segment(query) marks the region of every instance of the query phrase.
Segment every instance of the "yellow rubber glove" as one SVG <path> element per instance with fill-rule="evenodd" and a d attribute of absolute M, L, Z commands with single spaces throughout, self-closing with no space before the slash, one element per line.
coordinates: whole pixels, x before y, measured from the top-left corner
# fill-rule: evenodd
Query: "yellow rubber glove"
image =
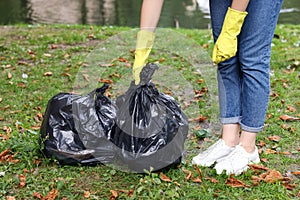
<path fill-rule="evenodd" d="M 214 47 L 213 52 L 212 58 L 213 62 L 217 64 L 230 58 L 236 55 L 237 49 L 237 36 L 239 35 L 245 18 L 248 13 L 235 10 L 231 8 L 228 8 L 223 24 L 221 33 L 220 34 Z"/>
<path fill-rule="evenodd" d="M 145 65 L 147 64 L 147 60 L 152 48 L 154 42 L 155 36 L 156 35 L 152 32 L 146 30 L 142 30 L 138 32 L 137 36 L 137 40 L 135 54 L 135 59 L 133 67 L 133 77 L 135 81 L 135 83 L 137 86 L 140 82 L 140 73 Z"/>

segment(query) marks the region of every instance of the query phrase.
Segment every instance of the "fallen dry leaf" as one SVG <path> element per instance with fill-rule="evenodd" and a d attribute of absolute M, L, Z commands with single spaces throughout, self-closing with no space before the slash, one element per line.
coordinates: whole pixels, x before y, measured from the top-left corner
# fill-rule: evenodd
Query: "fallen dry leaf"
<path fill-rule="evenodd" d="M 263 141 L 259 141 L 259 146 L 262 147 L 266 145 L 267 144 Z"/>
<path fill-rule="evenodd" d="M 46 57 L 51 57 L 52 55 L 48 53 L 47 53 L 42 54 Z"/>
<path fill-rule="evenodd" d="M 88 82 L 90 82 L 90 80 L 89 75 L 85 74 L 83 74 L 84 79 Z"/>
<path fill-rule="evenodd" d="M 264 179 L 265 182 L 270 183 L 274 183 L 278 181 L 283 179 L 283 177 L 280 172 L 279 172 L 275 170 L 269 170 L 267 173 L 267 174 Z"/>
<path fill-rule="evenodd" d="M 64 72 L 60 75 L 67 77 L 71 77 L 71 74 L 67 73 L 68 72 Z"/>
<path fill-rule="evenodd" d="M 11 196 L 6 196 L 6 200 L 15 200 L 15 197 Z"/>
<path fill-rule="evenodd" d="M 28 62 L 20 60 L 19 60 L 17 64 L 20 65 L 28 65 Z"/>
<path fill-rule="evenodd" d="M 13 78 L 12 77 L 12 76 L 11 72 L 8 72 L 7 77 L 9 79 Z"/>
<path fill-rule="evenodd" d="M 49 71 L 50 72 L 46 72 L 42 75 L 45 76 L 52 76 L 53 74 L 53 73 Z"/>
<path fill-rule="evenodd" d="M 43 199 L 43 195 L 39 194 L 41 193 L 35 192 L 33 193 L 33 197 L 40 199 Z"/>
<path fill-rule="evenodd" d="M 114 190 L 110 190 L 111 194 L 111 195 L 109 199 L 111 200 L 115 200 L 118 196 L 118 192 Z"/>
<path fill-rule="evenodd" d="M 253 170 L 265 170 L 265 171 L 269 170 L 269 168 L 262 165 L 254 164 L 249 164 L 249 167 Z"/>
<path fill-rule="evenodd" d="M 113 81 L 108 79 L 103 79 L 101 78 L 97 81 L 101 83 L 105 83 L 109 84 L 113 83 Z"/>
<path fill-rule="evenodd" d="M 288 115 L 283 115 L 279 117 L 281 118 L 280 119 L 284 121 L 293 121 L 300 120 L 300 118 L 293 117 Z"/>
<path fill-rule="evenodd" d="M 201 178 L 197 177 L 197 178 L 192 179 L 192 182 L 197 183 L 202 183 L 202 182 Z"/>
<path fill-rule="evenodd" d="M 188 170 L 184 169 L 181 170 L 186 174 L 185 179 L 188 180 L 192 177 L 192 172 Z"/>
<path fill-rule="evenodd" d="M 58 195 L 58 189 L 54 189 L 52 190 L 48 193 L 44 199 L 45 200 L 55 200 Z"/>
<path fill-rule="evenodd" d="M 202 172 L 200 168 L 199 170 L 199 166 L 195 164 L 193 166 L 197 173 L 198 174 L 202 177 Z"/>
<path fill-rule="evenodd" d="M 119 61 L 121 62 L 125 62 L 128 63 L 129 61 L 130 60 L 123 58 L 125 57 L 119 57 Z"/>
<path fill-rule="evenodd" d="M 258 186 L 260 184 L 261 180 L 256 178 L 253 178 L 251 181 L 253 186 Z"/>
<path fill-rule="evenodd" d="M 123 76 L 121 74 L 117 73 L 112 73 L 114 74 L 110 74 L 108 77 L 112 78 L 113 77 L 121 78 Z"/>
<path fill-rule="evenodd" d="M 268 160 L 267 158 L 261 158 L 260 160 L 265 163 L 269 161 Z"/>
<path fill-rule="evenodd" d="M 90 192 L 88 191 L 84 191 L 84 198 L 89 198 L 90 196 Z"/>
<path fill-rule="evenodd" d="M 298 110 L 296 108 L 290 105 L 288 105 L 287 108 L 286 112 L 295 112 Z"/>
<path fill-rule="evenodd" d="M 112 63 L 108 63 L 106 64 L 99 64 L 100 67 L 112 67 L 117 65 Z"/>
<path fill-rule="evenodd" d="M 52 49 L 57 49 L 59 47 L 57 45 L 53 44 L 51 44 L 50 47 Z"/>
<path fill-rule="evenodd" d="M 33 130 L 40 130 L 40 126 L 31 126 L 30 128 Z"/>
<path fill-rule="evenodd" d="M 266 154 L 276 154 L 278 152 L 276 151 L 271 149 L 267 149 L 263 152 Z"/>
<path fill-rule="evenodd" d="M 279 142 L 281 138 L 279 137 L 281 136 L 274 135 L 273 136 L 269 136 L 269 140 L 277 142 Z"/>
<path fill-rule="evenodd" d="M 167 176 L 161 172 L 160 175 L 160 179 L 163 181 L 167 182 L 171 182 L 171 179 Z"/>
<path fill-rule="evenodd" d="M 233 177 L 233 175 L 229 175 L 231 176 L 226 180 L 225 184 L 228 186 L 234 187 L 238 187 L 249 188 L 249 186 L 247 186 L 244 182 Z"/>
<path fill-rule="evenodd" d="M 210 178 L 208 177 L 204 179 L 209 180 L 213 183 L 218 183 L 218 180 L 214 178 Z"/>
<path fill-rule="evenodd" d="M 19 187 L 22 188 L 26 185 L 26 176 L 22 174 L 19 175 L 19 179 L 20 183 L 19 181 Z"/>
<path fill-rule="evenodd" d="M 133 189 L 129 190 L 117 190 L 120 192 L 127 194 L 128 197 L 131 197 L 133 195 L 134 191 Z"/>
<path fill-rule="evenodd" d="M 300 175 L 300 171 L 295 171 L 291 173 L 294 175 Z"/>
<path fill-rule="evenodd" d="M 28 87 L 27 86 L 26 83 L 22 82 L 18 83 L 17 82 L 17 87 L 24 88 Z"/>
<path fill-rule="evenodd" d="M 194 118 L 187 120 L 190 122 L 203 122 L 208 119 L 206 118 L 208 117 L 205 117 L 201 114 L 200 113 L 199 117 Z"/>
<path fill-rule="evenodd" d="M 2 130 L 3 128 L 3 131 L 5 131 L 7 135 L 8 133 L 8 135 L 12 132 L 12 128 L 8 126 L 3 126 Z"/>

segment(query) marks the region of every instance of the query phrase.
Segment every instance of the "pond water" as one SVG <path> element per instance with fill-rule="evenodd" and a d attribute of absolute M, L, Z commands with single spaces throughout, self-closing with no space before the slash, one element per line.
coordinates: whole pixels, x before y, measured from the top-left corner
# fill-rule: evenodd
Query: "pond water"
<path fill-rule="evenodd" d="M 70 24 L 112 25 L 117 26 L 121 26 L 138 27 L 139 23 L 139 14 L 142 1 L 132 0 L 0 0 L 0 24 L 5 25 L 9 24 L 26 23 L 30 24 L 41 23 L 51 24 L 55 23 Z M 162 13 L 159 24 L 160 27 L 173 27 L 176 25 L 183 28 L 206 28 L 210 25 L 208 0 L 165 0 L 165 4 Z M 285 0 L 285 1 L 280 14 L 278 23 L 291 24 L 300 24 L 300 0 Z"/>

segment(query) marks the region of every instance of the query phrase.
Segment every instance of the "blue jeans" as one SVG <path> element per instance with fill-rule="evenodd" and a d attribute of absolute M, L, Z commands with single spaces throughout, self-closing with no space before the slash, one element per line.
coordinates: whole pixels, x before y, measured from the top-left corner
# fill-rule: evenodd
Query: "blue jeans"
<path fill-rule="evenodd" d="M 283 0 L 250 0 L 247 10 L 248 14 L 245 19 L 240 35 L 238 37 L 238 51 L 235 57 L 223 62 L 218 65 L 218 83 L 220 111 L 220 119 L 222 124 L 231 124 L 240 123 L 242 130 L 253 132 L 260 132 L 264 125 L 270 90 L 270 64 L 271 44 L 279 13 Z M 210 8 L 212 27 L 214 39 L 216 41 L 221 31 L 224 18 L 228 8 L 231 4 L 232 0 L 210 0 Z"/>

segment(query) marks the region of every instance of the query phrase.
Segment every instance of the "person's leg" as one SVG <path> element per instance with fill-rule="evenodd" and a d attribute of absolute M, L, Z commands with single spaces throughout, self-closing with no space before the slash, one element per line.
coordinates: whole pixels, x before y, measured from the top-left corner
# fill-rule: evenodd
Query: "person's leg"
<path fill-rule="evenodd" d="M 242 115 L 241 106 L 241 90 L 242 92 L 241 83 L 241 75 L 240 66 L 236 56 L 232 58 L 219 64 L 217 73 L 218 77 L 219 102 L 220 110 L 220 120 L 222 124 L 222 138 L 228 146 L 234 146 L 238 144 L 239 128 L 239 123 L 241 119 L 241 113 Z M 216 41 L 222 29 L 224 19 L 228 9 L 233 1 L 229 0 L 210 0 L 211 17 L 212 27 L 214 39 Z"/>
<path fill-rule="evenodd" d="M 241 89 L 240 70 L 240 66 L 238 62 L 237 57 L 232 58 L 219 64 L 217 73 L 218 77 L 219 102 L 220 108 L 220 120 L 222 124 L 222 139 L 219 140 L 205 151 L 199 154 L 193 158 L 192 163 L 197 164 L 203 166 L 209 166 L 213 164 L 218 160 L 228 155 L 234 148 L 239 142 L 239 135 L 240 129 L 239 122 L 241 118 Z M 223 22 L 227 11 L 231 4 L 231 0 L 210 0 L 210 5 L 212 26 L 214 39 L 216 41 L 222 29 Z"/>
<path fill-rule="evenodd" d="M 242 131 L 240 138 L 240 144 L 236 146 L 235 150 L 215 165 L 218 174 L 225 170 L 227 174 L 233 173 L 238 174 L 248 169 L 248 164 L 252 162 L 256 163 L 259 162 L 259 157 L 256 145 L 256 134 L 263 129 L 268 102 L 270 87 L 269 75 L 270 69 L 270 60 L 271 44 L 274 32 L 282 2 L 282 0 L 251 0 L 247 8 L 248 14 L 246 18 L 240 35 L 238 39 L 238 57 L 241 69 L 241 119 L 240 123 Z"/>
<path fill-rule="evenodd" d="M 242 117 L 241 124 L 242 132 L 240 140 L 243 147 L 249 152 L 254 151 L 255 141 L 255 133 L 260 132 L 263 128 L 265 120 L 270 90 L 270 63 L 271 45 L 279 13 L 283 0 L 251 0 L 247 10 L 249 13 L 245 20 L 239 39 L 239 55 L 238 55 L 241 67 L 243 77 L 242 78 Z"/>

